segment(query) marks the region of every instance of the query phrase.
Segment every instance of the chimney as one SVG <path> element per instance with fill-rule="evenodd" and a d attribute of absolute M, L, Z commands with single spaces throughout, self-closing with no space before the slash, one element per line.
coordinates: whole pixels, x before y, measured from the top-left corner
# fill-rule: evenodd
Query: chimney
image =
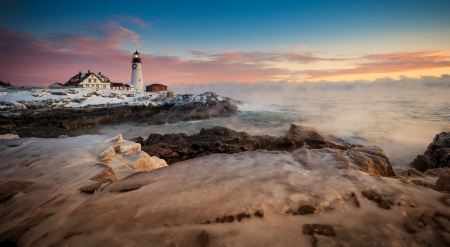
<path fill-rule="evenodd" d="M 97 73 L 100 75 L 101 75 L 101 72 Z"/>
<path fill-rule="evenodd" d="M 88 73 L 90 73 L 90 70 L 88 70 Z"/>
<path fill-rule="evenodd" d="M 81 74 L 81 71 L 79 71 L 79 74 Z"/>

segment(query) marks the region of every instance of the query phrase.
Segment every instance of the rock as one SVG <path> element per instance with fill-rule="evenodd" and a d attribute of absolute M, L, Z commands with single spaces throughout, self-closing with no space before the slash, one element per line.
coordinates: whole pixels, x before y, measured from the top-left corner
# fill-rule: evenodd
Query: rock
<path fill-rule="evenodd" d="M 432 143 L 430 143 L 427 149 L 423 155 L 418 155 L 416 159 L 411 162 L 411 166 L 420 171 L 424 172 L 428 169 L 438 168 L 443 167 L 450 167 L 450 132 L 442 132 L 435 136 Z"/>
<path fill-rule="evenodd" d="M 244 218 L 250 218 L 250 214 L 244 213 L 240 213 L 242 214 L 238 214 L 236 217 L 239 222 Z"/>
<path fill-rule="evenodd" d="M 436 182 L 436 189 L 440 191 L 449 191 L 450 193 L 450 169 L 442 170 Z"/>
<path fill-rule="evenodd" d="M 202 230 L 200 234 L 197 239 L 198 239 L 198 242 L 201 247 L 206 247 L 208 245 L 209 241 L 209 235 L 206 231 Z"/>
<path fill-rule="evenodd" d="M 100 167 L 104 168 L 104 171 L 101 173 L 91 178 L 91 180 L 105 182 L 113 182 L 118 180 L 113 169 L 107 165 L 102 163 L 97 163 L 96 166 L 100 166 Z"/>
<path fill-rule="evenodd" d="M 417 230 L 412 226 L 411 225 L 408 221 L 405 221 L 403 225 L 406 232 L 407 232 L 411 234 L 417 233 Z"/>
<path fill-rule="evenodd" d="M 368 199 L 377 203 L 378 207 L 385 209 L 390 209 L 390 205 L 389 201 L 385 199 L 382 195 L 372 190 L 364 190 L 360 193 L 362 193 L 362 195 Z"/>
<path fill-rule="evenodd" d="M 261 211 L 257 211 L 256 213 L 255 211 L 255 216 L 260 217 L 262 218 L 264 215 L 265 214 Z"/>
<path fill-rule="evenodd" d="M 0 104 L 11 106 L 7 108 L 12 114 L 0 114 L 0 128 L 8 129 L 12 128 L 23 127 L 31 128 L 37 126 L 46 126 L 54 128 L 73 129 L 86 127 L 96 125 L 103 123 L 115 123 L 136 120 L 143 121 L 153 125 L 183 121 L 206 119 L 214 117 L 229 117 L 235 115 L 237 112 L 236 102 L 228 98 L 221 97 L 220 101 L 215 100 L 213 104 L 208 102 L 211 97 L 216 98 L 221 96 L 205 95 L 206 101 L 200 102 L 168 100 L 164 101 L 160 104 L 154 103 L 161 99 L 151 99 L 157 101 L 149 101 L 144 104 L 132 105 L 127 102 L 119 105 L 107 104 L 89 106 L 85 106 L 81 108 L 65 108 L 59 107 L 55 104 L 79 103 L 84 101 L 93 95 L 106 97 L 103 92 L 90 92 L 80 98 L 74 99 L 66 98 L 35 101 L 29 101 L 20 103 L 0 102 Z M 52 92 L 52 94 L 63 95 L 77 93 L 74 91 Z M 119 98 L 125 98 L 121 94 Z M 196 98 L 192 94 L 190 98 Z M 111 93 L 109 97 L 115 96 Z"/>
<path fill-rule="evenodd" d="M 434 188 L 434 185 L 430 184 L 425 181 L 418 179 L 411 179 L 410 182 L 414 183 L 416 185 L 428 188 Z"/>
<path fill-rule="evenodd" d="M 80 191 L 85 193 L 92 194 L 96 192 L 101 186 L 104 182 L 102 181 L 96 181 L 82 187 L 79 189 Z"/>
<path fill-rule="evenodd" d="M 344 145 L 338 145 L 326 140 L 324 137 L 313 128 L 295 125 L 291 125 L 290 129 L 286 132 L 285 136 L 277 137 L 264 135 L 262 136 L 257 135 L 253 136 L 245 132 L 240 132 L 224 127 L 214 127 L 210 129 L 202 128 L 198 134 L 190 135 L 183 133 L 159 135 L 161 134 L 150 134 L 146 141 L 137 140 L 142 146 L 142 150 L 146 152 L 151 156 L 155 156 L 166 160 L 168 164 L 199 157 L 215 153 L 236 153 L 261 149 L 272 151 L 286 151 L 291 152 L 299 148 L 303 147 L 304 143 L 308 144 L 310 149 L 314 149 L 332 147 L 342 150 L 348 148 Z"/>
<path fill-rule="evenodd" d="M 312 206 L 308 205 L 302 205 L 304 206 L 300 206 L 298 210 L 298 214 L 301 215 L 310 214 L 314 214 L 314 213 L 316 210 L 316 208 Z"/>
<path fill-rule="evenodd" d="M 18 193 L 26 191 L 34 182 L 28 181 L 15 180 L 11 181 L 8 181 L 4 183 L 0 184 L 0 203 L 6 202 Z"/>
<path fill-rule="evenodd" d="M 313 235 L 316 233 L 320 235 L 331 236 L 336 236 L 333 226 L 329 225 L 315 224 L 307 224 L 303 225 L 303 234 L 308 235 Z"/>
<path fill-rule="evenodd" d="M 354 162 L 359 170 L 366 172 L 373 175 L 388 176 L 396 176 L 390 164 L 389 160 L 384 151 L 380 148 L 375 146 L 367 147 L 357 146 L 359 147 L 351 147 L 348 151 L 348 155 Z"/>
<path fill-rule="evenodd" d="M 30 229 L 36 226 L 46 219 L 52 215 L 54 215 L 51 213 L 42 213 L 35 216 L 28 218 L 21 222 L 17 225 L 5 231 L 0 234 L 0 245 L 3 246 L 18 246 L 19 242 L 23 235 L 27 233 Z"/>

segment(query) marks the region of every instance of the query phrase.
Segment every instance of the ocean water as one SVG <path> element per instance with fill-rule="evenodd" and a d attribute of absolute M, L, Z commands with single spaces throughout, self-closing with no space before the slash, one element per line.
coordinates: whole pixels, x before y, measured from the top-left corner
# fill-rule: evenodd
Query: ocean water
<path fill-rule="evenodd" d="M 282 136 L 292 124 L 314 127 L 322 133 L 334 135 L 350 143 L 366 145 L 375 145 L 384 149 L 388 156 L 394 168 L 407 168 L 412 160 L 418 155 L 423 153 L 436 134 L 445 131 L 450 131 L 450 101 L 442 100 L 437 101 L 426 98 L 422 99 L 402 97 L 388 98 L 363 98 L 342 97 L 338 99 L 331 97 L 304 97 L 292 98 L 281 101 L 254 100 L 240 105 L 238 114 L 230 118 L 219 118 L 154 126 L 149 126 L 145 124 L 127 123 L 104 126 L 99 133 L 112 135 L 121 134 L 127 139 L 140 136 L 147 138 L 149 134 L 154 133 L 164 134 L 169 133 L 186 133 L 190 135 L 199 132 L 201 128 L 211 128 L 215 126 L 221 126 L 228 127 L 237 131 L 244 131 L 253 135 L 265 135 Z"/>

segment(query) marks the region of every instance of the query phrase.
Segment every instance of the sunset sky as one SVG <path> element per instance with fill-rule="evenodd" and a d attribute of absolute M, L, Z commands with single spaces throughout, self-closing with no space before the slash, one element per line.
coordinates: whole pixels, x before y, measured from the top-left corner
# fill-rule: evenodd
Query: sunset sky
<path fill-rule="evenodd" d="M 388 77 L 397 78 L 404 76 L 417 78 L 421 76 L 438 76 L 450 73 L 450 1 L 381 0 L 373 1 L 306 1 L 301 0 L 291 1 L 139 1 L 38 1 L 0 0 L 0 80 L 10 82 L 14 85 L 49 85 L 55 82 L 65 82 L 79 71 L 101 72 L 115 82 L 129 82 L 131 77 L 131 54 L 137 49 L 143 56 L 143 73 L 145 84 L 156 83 L 170 84 L 181 82 L 194 83 L 225 82 L 249 82 L 282 81 L 293 82 L 316 81 L 369 80 Z"/>

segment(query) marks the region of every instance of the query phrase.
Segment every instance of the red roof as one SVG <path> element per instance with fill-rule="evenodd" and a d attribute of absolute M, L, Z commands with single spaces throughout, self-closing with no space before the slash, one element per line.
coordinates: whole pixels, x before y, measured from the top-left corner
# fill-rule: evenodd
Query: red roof
<path fill-rule="evenodd" d="M 110 83 L 110 86 L 113 87 L 120 87 L 124 84 L 122 83 Z"/>
<path fill-rule="evenodd" d="M 148 85 L 145 87 L 157 86 L 161 86 L 168 87 L 166 85 L 160 84 L 150 84 L 152 85 Z"/>

